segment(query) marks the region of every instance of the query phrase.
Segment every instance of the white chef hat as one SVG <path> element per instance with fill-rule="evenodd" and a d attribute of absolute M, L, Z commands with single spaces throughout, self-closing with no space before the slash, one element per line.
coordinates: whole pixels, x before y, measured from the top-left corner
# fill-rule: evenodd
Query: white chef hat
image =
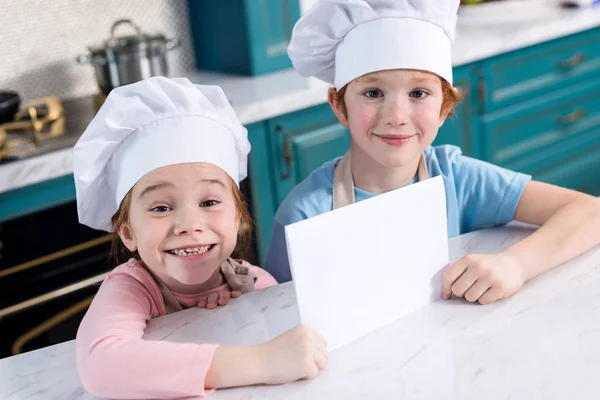
<path fill-rule="evenodd" d="M 96 229 L 112 231 L 111 219 L 125 196 L 138 180 L 151 171 L 164 166 L 192 162 L 204 162 L 213 164 L 223 169 L 237 184 L 247 176 L 247 158 L 250 148 L 246 129 L 241 124 L 221 88 L 217 86 L 194 85 L 186 78 L 171 79 L 163 77 L 154 77 L 133 84 L 113 89 L 100 109 L 75 146 L 73 164 L 79 219 L 81 223 Z"/>
<path fill-rule="evenodd" d="M 392 69 L 417 69 L 433 72 L 452 84 L 451 45 L 454 36 L 459 0 L 320 0 L 296 23 L 288 49 L 288 53 L 296 70 L 303 76 L 313 76 L 332 84 L 338 89 L 355 79 L 370 72 Z"/>

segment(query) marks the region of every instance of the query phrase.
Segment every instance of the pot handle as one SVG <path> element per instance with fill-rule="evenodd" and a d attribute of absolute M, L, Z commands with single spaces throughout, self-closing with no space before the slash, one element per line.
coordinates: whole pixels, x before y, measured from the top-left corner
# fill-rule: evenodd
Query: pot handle
<path fill-rule="evenodd" d="M 175 48 L 180 46 L 181 44 L 180 40 L 176 39 L 171 39 L 166 41 L 165 46 L 166 50 L 171 50 Z"/>
<path fill-rule="evenodd" d="M 105 65 L 106 64 L 106 60 L 98 57 L 95 58 L 91 56 L 91 53 L 90 53 L 83 55 L 79 55 L 76 59 L 77 62 L 81 64 L 101 65 Z"/>
<path fill-rule="evenodd" d="M 128 19 L 120 19 L 113 23 L 113 24 L 110 31 L 110 38 L 114 40 L 116 28 L 120 25 L 126 24 L 133 28 L 135 30 L 136 36 L 141 36 L 142 34 L 141 30 L 140 29 L 132 20 Z"/>

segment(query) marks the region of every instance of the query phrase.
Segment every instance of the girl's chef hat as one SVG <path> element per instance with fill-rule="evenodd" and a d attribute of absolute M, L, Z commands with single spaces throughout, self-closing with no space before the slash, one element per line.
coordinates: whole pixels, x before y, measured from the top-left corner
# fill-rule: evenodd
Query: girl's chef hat
<path fill-rule="evenodd" d="M 138 180 L 151 171 L 168 165 L 192 162 L 204 162 L 213 164 L 223 169 L 237 184 L 247 176 L 247 158 L 250 148 L 246 130 L 240 123 L 228 100 L 220 87 L 195 85 L 185 78 L 171 79 L 163 77 L 155 77 L 112 90 L 98 113 L 75 145 L 73 163 L 79 219 L 81 223 L 96 229 L 112 231 L 111 219 L 125 196 Z"/>
<path fill-rule="evenodd" d="M 415 69 L 432 71 L 452 84 L 451 46 L 454 36 L 459 0 L 320 0 L 298 21 L 294 28 L 288 52 L 296 70 L 303 76 L 313 76 L 332 84 L 339 89 L 358 77 L 371 72 L 390 69 Z"/>

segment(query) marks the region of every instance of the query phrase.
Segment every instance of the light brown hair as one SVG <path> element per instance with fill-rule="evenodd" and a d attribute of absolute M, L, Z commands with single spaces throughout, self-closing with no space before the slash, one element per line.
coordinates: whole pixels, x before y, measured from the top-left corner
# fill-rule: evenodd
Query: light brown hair
<path fill-rule="evenodd" d="M 237 241 L 236 246 L 231 256 L 233 258 L 246 258 L 250 247 L 252 232 L 254 226 L 243 195 L 233 180 L 229 178 L 235 205 L 240 223 L 237 236 Z M 137 251 L 132 252 L 124 245 L 119 236 L 118 232 L 123 225 L 129 221 L 129 213 L 133 189 L 131 189 L 123 199 L 116 213 L 112 216 L 111 221 L 114 230 L 112 239 L 111 256 L 116 265 L 120 265 L 132 258 L 141 259 Z"/>

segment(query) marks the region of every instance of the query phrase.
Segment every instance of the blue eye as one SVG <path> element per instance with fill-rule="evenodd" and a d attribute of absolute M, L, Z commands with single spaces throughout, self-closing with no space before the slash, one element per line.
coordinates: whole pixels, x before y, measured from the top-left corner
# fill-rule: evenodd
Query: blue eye
<path fill-rule="evenodd" d="M 410 93 L 410 97 L 412 97 L 418 99 L 422 99 L 425 98 L 429 94 L 422 90 L 415 90 Z"/>
<path fill-rule="evenodd" d="M 155 212 L 161 213 L 170 211 L 172 210 L 170 207 L 166 206 L 157 206 L 152 208 L 151 207 L 150 211 Z"/>
<path fill-rule="evenodd" d="M 368 98 L 377 98 L 383 96 L 383 94 L 380 90 L 374 89 L 373 90 L 369 90 L 363 93 L 364 96 Z"/>
<path fill-rule="evenodd" d="M 215 200 L 208 200 L 201 203 L 201 207 L 213 207 L 219 204 L 219 201 Z"/>

